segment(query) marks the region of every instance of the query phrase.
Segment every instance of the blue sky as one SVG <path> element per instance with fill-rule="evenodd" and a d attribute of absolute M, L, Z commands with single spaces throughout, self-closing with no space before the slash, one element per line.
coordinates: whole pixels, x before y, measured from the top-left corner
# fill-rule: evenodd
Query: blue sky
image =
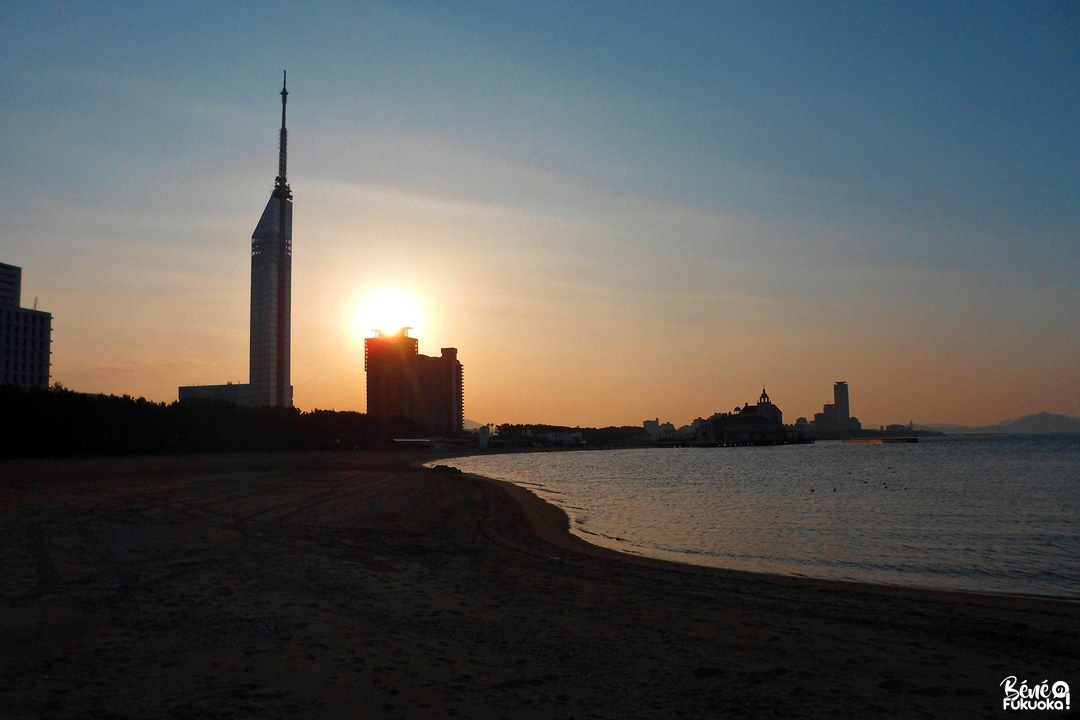
<path fill-rule="evenodd" d="M 296 197 L 293 379 L 299 406 L 364 409 L 361 337 L 351 336 L 352 310 L 373 289 L 392 286 L 417 295 L 427 312 L 416 323 L 423 353 L 457 345 L 466 368 L 467 415 L 479 421 L 626 424 L 657 416 L 680 423 L 753 399 L 763 383 L 790 419 L 820 410 L 835 379 L 851 383 L 853 412 L 869 424 L 908 421 L 988 422 L 1044 410 L 1080 415 L 1080 280 L 1080 9 L 1073 3 L 533 3 L 261 3 L 7 3 L 0 11 L 0 116 L 1 260 L 24 267 L 24 300 L 54 313 L 53 377 L 73 388 L 174 399 L 176 385 L 246 380 L 247 242 L 274 180 L 281 69 L 289 69 L 290 180 Z"/>

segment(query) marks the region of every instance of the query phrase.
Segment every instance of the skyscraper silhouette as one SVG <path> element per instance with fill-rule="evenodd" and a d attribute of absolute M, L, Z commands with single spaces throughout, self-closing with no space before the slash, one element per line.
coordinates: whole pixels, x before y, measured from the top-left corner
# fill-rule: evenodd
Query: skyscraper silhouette
<path fill-rule="evenodd" d="M 850 419 L 850 410 L 848 389 L 848 385 L 846 381 L 836 381 L 834 385 L 835 428 L 839 430 L 845 431 L 849 429 Z"/>
<path fill-rule="evenodd" d="M 293 389 L 291 385 L 291 277 L 292 195 L 287 180 L 287 131 L 286 127 L 287 89 L 283 75 L 281 127 L 279 137 L 278 173 L 272 193 L 252 236 L 251 253 L 249 384 L 183 386 L 179 387 L 179 399 L 218 399 L 251 406 L 270 406 L 291 407 L 293 403 Z"/>
<path fill-rule="evenodd" d="M 287 91 L 283 80 L 282 99 L 282 116 L 279 143 L 278 175 L 270 198 L 252 236 L 250 319 L 250 364 L 249 369 L 250 405 L 292 407 L 292 387 L 290 382 L 291 332 L 291 259 L 292 195 L 287 180 L 287 134 L 286 123 Z"/>

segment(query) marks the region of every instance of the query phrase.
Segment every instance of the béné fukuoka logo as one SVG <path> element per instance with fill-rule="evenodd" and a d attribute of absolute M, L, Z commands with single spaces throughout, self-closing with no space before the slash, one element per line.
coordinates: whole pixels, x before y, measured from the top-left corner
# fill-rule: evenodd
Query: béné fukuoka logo
<path fill-rule="evenodd" d="M 1029 686 L 1026 679 L 1017 684 L 1017 676 L 1009 676 L 999 684 L 1004 688 L 1005 696 L 1003 702 L 1003 710 L 1070 710 L 1070 689 L 1068 683 L 1059 680 L 1051 685 L 1048 680 Z"/>

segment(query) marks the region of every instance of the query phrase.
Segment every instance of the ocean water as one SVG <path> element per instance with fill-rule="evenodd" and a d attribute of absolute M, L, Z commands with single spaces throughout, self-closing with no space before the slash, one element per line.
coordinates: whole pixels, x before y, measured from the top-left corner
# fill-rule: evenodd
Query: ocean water
<path fill-rule="evenodd" d="M 803 576 L 977 592 L 1080 598 L 1080 436 L 954 436 L 922 439 L 919 443 L 878 445 L 831 442 L 778 447 L 638 449 L 486 455 L 439 461 L 470 472 L 517 483 L 565 509 L 573 531 L 588 541 L 625 552 L 704 565 Z"/>

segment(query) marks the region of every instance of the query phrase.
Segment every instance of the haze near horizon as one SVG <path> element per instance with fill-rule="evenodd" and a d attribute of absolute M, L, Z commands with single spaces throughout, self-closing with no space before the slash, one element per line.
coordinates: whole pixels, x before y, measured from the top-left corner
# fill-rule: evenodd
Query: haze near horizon
<path fill-rule="evenodd" d="M 855 3 L 651 4 L 343 3 L 227 5 L 194 2 L 178 7 L 20 3 L 0 9 L 0 90 L 3 94 L 0 176 L 8 190 L 0 200 L 0 261 L 23 267 L 23 303 L 53 313 L 53 378 L 76 390 L 175 400 L 177 385 L 247 382 L 249 240 L 276 174 L 281 70 L 289 71 L 289 180 L 295 194 L 292 379 L 297 407 L 364 411 L 363 336 L 383 322 L 411 324 L 424 354 L 455 346 L 465 367 L 465 416 L 478 421 L 595 426 L 633 424 L 656 417 L 679 424 L 754 400 L 764 385 L 788 421 L 820 411 L 837 379 L 850 383 L 852 412 L 867 426 L 903 422 L 984 425 L 1043 411 L 1080 417 L 1080 43 L 1080 12 L 1066 3 L 909 4 L 892 8 Z M 373 298 L 395 298 L 395 320 L 372 317 Z"/>

